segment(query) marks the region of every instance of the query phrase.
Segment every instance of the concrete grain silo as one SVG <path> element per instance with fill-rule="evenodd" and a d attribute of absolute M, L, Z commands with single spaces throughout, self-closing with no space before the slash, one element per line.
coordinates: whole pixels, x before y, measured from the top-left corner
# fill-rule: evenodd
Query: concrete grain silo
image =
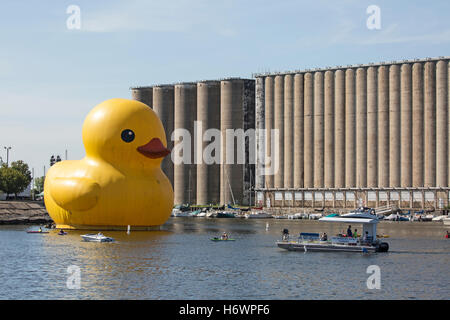
<path fill-rule="evenodd" d="M 378 187 L 383 188 L 389 187 L 389 152 L 390 148 L 389 129 L 389 67 L 384 65 L 378 67 L 378 84 L 377 88 L 378 96 L 378 147 L 377 149 L 378 153 Z"/>
<path fill-rule="evenodd" d="M 265 103 L 265 150 L 266 158 L 270 159 L 271 161 L 267 166 L 266 174 L 264 178 L 265 182 L 266 188 L 274 188 L 274 175 L 272 172 L 271 168 L 274 168 L 275 165 L 274 160 L 274 156 L 272 152 L 272 130 L 274 127 L 274 77 L 269 76 L 265 78 L 265 90 L 264 88 L 265 95 L 264 99 Z"/>
<path fill-rule="evenodd" d="M 278 138 L 276 142 L 279 151 L 274 153 L 274 159 L 276 162 L 276 166 L 278 170 L 274 178 L 274 188 L 283 188 L 284 186 L 284 124 L 284 76 L 275 76 L 274 105 L 274 128 L 278 134 Z"/>
<path fill-rule="evenodd" d="M 396 64 L 390 66 L 389 71 L 389 118 L 390 156 L 389 162 L 390 166 L 389 173 L 390 180 L 389 185 L 393 187 L 400 187 L 400 176 L 401 170 L 400 163 L 401 156 L 400 151 L 401 151 L 400 147 L 401 137 L 400 130 L 401 126 L 400 117 L 400 66 Z"/>
<path fill-rule="evenodd" d="M 345 73 L 345 131 L 345 173 L 346 171 L 345 180 L 345 187 L 348 188 L 356 187 L 356 112 L 355 89 L 355 73 L 354 69 L 348 68 Z"/>
<path fill-rule="evenodd" d="M 235 204 L 246 205 L 250 204 L 252 194 L 251 189 L 255 182 L 254 177 L 255 168 L 254 161 L 251 165 L 250 153 L 255 151 L 250 149 L 250 145 L 255 144 L 254 130 L 255 126 L 255 82 L 251 80 L 233 78 L 221 81 L 221 102 L 220 127 L 222 135 L 222 147 L 221 151 L 222 161 L 220 178 L 221 182 L 220 193 L 220 202 L 223 204 Z M 240 131 L 249 135 L 242 139 L 238 137 Z M 247 131 L 252 128 L 253 131 Z"/>
<path fill-rule="evenodd" d="M 334 150 L 335 154 L 334 156 L 335 188 L 345 188 L 345 182 L 346 171 L 345 146 L 346 118 L 345 109 L 345 74 L 344 70 L 335 70 L 335 99 L 334 97 L 335 104 L 335 130 L 334 139 L 335 143 Z"/>
<path fill-rule="evenodd" d="M 401 164 L 401 187 L 412 187 L 412 156 L 413 158 L 412 149 L 412 69 L 410 64 L 403 64 L 401 67 L 401 114 L 400 118 L 401 128 L 401 148 L 400 152 Z"/>
<path fill-rule="evenodd" d="M 197 184 L 196 197 L 198 205 L 217 204 L 220 202 L 220 163 L 210 162 L 209 155 L 214 157 L 218 156 L 213 151 L 209 152 L 208 145 L 213 146 L 221 141 L 214 141 L 214 138 L 204 134 L 208 130 L 216 130 L 220 131 L 220 81 L 204 81 L 197 83 L 197 111 L 196 120 L 200 129 L 201 127 L 201 132 L 197 132 L 197 146 L 200 147 L 197 151 Z"/>
<path fill-rule="evenodd" d="M 133 99 L 141 102 L 147 105 L 152 108 L 153 106 L 153 87 L 137 87 L 135 88 L 131 88 L 132 98 Z"/>
<path fill-rule="evenodd" d="M 314 188 L 314 107 L 313 74 L 309 72 L 304 75 L 304 188 Z"/>
<path fill-rule="evenodd" d="M 314 138 L 314 186 L 316 188 L 320 188 L 324 187 L 324 79 L 323 72 L 314 72 L 314 110 L 313 114 Z"/>
<path fill-rule="evenodd" d="M 303 130 L 304 122 L 304 78 L 303 74 L 296 74 L 294 78 L 294 129 L 293 127 L 294 133 L 294 188 L 303 188 L 304 184 L 304 128 Z"/>
<path fill-rule="evenodd" d="M 174 89 L 173 85 L 162 85 L 158 86 L 153 86 L 153 96 L 152 105 L 153 109 L 159 117 L 165 129 L 166 137 L 167 141 L 167 145 L 170 150 L 173 150 L 173 142 L 171 138 L 174 128 Z M 161 167 L 169 179 L 173 187 L 174 184 L 174 168 L 172 159 L 172 155 L 165 158 L 162 162 Z"/>
<path fill-rule="evenodd" d="M 284 142 L 283 140 L 284 148 L 284 172 L 289 173 L 284 175 L 284 188 L 293 188 L 294 184 L 294 174 L 293 176 L 294 168 L 294 107 L 294 76 L 289 74 L 284 77 Z"/>
<path fill-rule="evenodd" d="M 174 106 L 174 129 L 176 133 L 187 134 L 182 136 L 175 136 L 174 145 L 174 156 L 180 160 L 174 162 L 174 204 L 196 204 L 196 169 L 194 155 L 194 123 L 197 113 L 197 85 L 194 83 L 181 83 L 175 85 Z M 180 143 L 189 148 L 181 150 L 176 147 Z M 188 143 L 185 143 L 184 139 L 189 139 Z"/>
<path fill-rule="evenodd" d="M 378 187 L 378 111 L 377 68 L 375 67 L 369 67 L 367 70 L 367 187 Z"/>

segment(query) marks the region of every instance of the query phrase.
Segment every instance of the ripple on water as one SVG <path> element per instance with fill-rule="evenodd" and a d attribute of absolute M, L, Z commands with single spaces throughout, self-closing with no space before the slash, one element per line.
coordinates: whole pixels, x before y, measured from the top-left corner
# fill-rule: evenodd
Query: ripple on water
<path fill-rule="evenodd" d="M 283 228 L 289 228 L 292 235 L 302 231 L 336 233 L 341 230 L 343 226 L 331 226 L 313 221 L 270 221 L 270 231 L 265 230 L 266 221 L 251 221 L 240 219 L 200 219 L 172 219 L 158 232 L 108 232 L 118 242 L 103 244 L 82 242 L 78 231 L 72 231 L 66 236 L 57 236 L 55 232 L 44 235 L 31 235 L 24 232 L 27 227 L 0 227 L 1 255 L 0 266 L 1 286 L 0 299 L 446 299 L 450 298 L 448 271 L 450 256 L 449 241 L 442 238 L 444 229 L 438 225 L 427 224 L 423 229 L 418 228 L 419 224 L 380 224 L 380 232 L 391 235 L 388 241 L 392 252 L 365 256 L 352 253 L 312 253 L 288 252 L 277 248 L 275 243 Z M 366 272 L 368 265 L 379 265 L 381 270 L 381 290 L 367 290 L 366 281 L 369 276 Z M 66 287 L 69 265 L 79 266 L 81 271 L 81 290 L 71 290 Z M 208 239 L 219 234 L 225 230 L 237 241 L 221 243 L 212 242 Z"/>

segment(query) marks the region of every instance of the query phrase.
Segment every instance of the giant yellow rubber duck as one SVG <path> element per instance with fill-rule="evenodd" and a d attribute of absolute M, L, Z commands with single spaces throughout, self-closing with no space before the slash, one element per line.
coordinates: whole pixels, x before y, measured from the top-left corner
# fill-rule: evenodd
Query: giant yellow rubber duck
<path fill-rule="evenodd" d="M 52 166 L 46 175 L 44 189 L 44 199 L 47 210 L 59 229 L 124 229 L 129 225 L 134 229 L 153 229 L 162 224 L 169 218 L 173 205 L 173 187 L 161 169 L 161 161 L 171 152 L 166 148 L 167 142 L 163 126 L 159 118 L 151 108 L 141 102 L 125 99 L 111 99 L 98 104 L 87 116 L 83 124 L 82 135 L 87 156 L 81 160 L 61 161 Z"/>

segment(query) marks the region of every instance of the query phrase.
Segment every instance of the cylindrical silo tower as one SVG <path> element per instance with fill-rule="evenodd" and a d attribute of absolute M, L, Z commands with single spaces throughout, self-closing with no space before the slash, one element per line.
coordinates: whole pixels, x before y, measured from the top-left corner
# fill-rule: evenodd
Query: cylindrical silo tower
<path fill-rule="evenodd" d="M 265 164 L 265 101 L 265 77 L 257 77 L 255 83 L 255 126 L 257 134 L 256 147 L 256 155 L 257 157 L 255 175 L 255 188 L 265 188 L 265 174 L 264 170 Z"/>
<path fill-rule="evenodd" d="M 345 188 L 345 117 L 345 70 L 337 70 L 335 73 L 335 132 L 334 136 L 335 142 L 335 157 L 334 155 L 335 163 L 335 188 Z"/>
<path fill-rule="evenodd" d="M 304 186 L 304 126 L 304 78 L 303 74 L 296 74 L 294 78 L 294 188 L 303 188 Z"/>
<path fill-rule="evenodd" d="M 436 65 L 436 91 L 437 89 L 436 102 L 436 186 L 441 187 L 449 186 L 448 181 L 449 168 L 448 167 L 448 132 L 449 128 L 448 107 L 448 62 L 444 60 L 440 60 Z"/>
<path fill-rule="evenodd" d="M 221 173 L 221 204 L 229 204 L 240 203 L 243 193 L 243 175 L 242 164 L 237 163 L 236 150 L 240 147 L 236 145 L 233 132 L 236 129 L 243 129 L 243 117 L 244 115 L 242 107 L 243 103 L 244 81 L 240 79 L 231 79 L 221 81 L 221 121 L 222 143 L 222 150 L 221 154 L 222 158 Z"/>
<path fill-rule="evenodd" d="M 345 75 L 345 111 L 346 115 L 345 120 L 345 131 L 346 129 L 345 138 L 345 174 L 345 185 L 347 188 L 356 187 L 356 114 L 355 91 L 355 73 L 354 69 L 347 69 Z"/>
<path fill-rule="evenodd" d="M 196 204 L 196 167 L 194 161 L 194 121 L 197 114 L 197 88 L 195 83 L 184 83 L 175 85 L 174 116 L 174 128 L 175 132 L 174 151 L 174 157 L 175 161 L 174 168 L 174 204 Z M 183 148 L 176 147 L 181 144 Z"/>
<path fill-rule="evenodd" d="M 275 188 L 284 188 L 284 76 L 279 75 L 275 77 L 275 83 L 274 116 L 274 128 L 278 133 L 278 138 L 277 142 L 278 148 L 278 152 L 274 154 L 274 158 L 277 162 L 278 172 L 275 174 L 274 185 Z"/>
<path fill-rule="evenodd" d="M 173 142 L 171 138 L 174 127 L 174 87 L 171 85 L 153 86 L 153 101 L 152 105 L 153 109 L 159 117 L 164 127 L 167 141 L 167 145 L 170 150 L 173 150 Z M 162 162 L 161 167 L 163 171 L 169 179 L 173 187 L 174 184 L 174 168 L 172 158 L 172 153 L 171 156 L 165 157 Z"/>
<path fill-rule="evenodd" d="M 413 119 L 412 128 L 412 154 L 414 155 L 412 159 L 412 164 L 413 170 L 412 181 L 413 187 L 424 187 L 424 123 L 423 119 L 424 115 L 424 97 L 423 90 L 424 86 L 423 81 L 423 63 L 414 63 L 412 70 L 412 85 L 413 89 L 412 106 L 412 115 Z"/>
<path fill-rule="evenodd" d="M 334 71 L 325 71 L 324 88 L 324 160 L 324 188 L 335 188 L 335 182 L 334 180 L 335 176 L 335 167 L 334 169 L 335 161 L 334 157 L 335 153 L 335 122 L 334 79 Z"/>
<path fill-rule="evenodd" d="M 389 66 L 380 66 L 378 69 L 378 149 L 378 187 L 384 188 L 389 187 L 389 121 Z"/>
<path fill-rule="evenodd" d="M 435 62 L 425 62 L 424 79 L 424 125 L 425 135 L 424 142 L 425 148 L 424 153 L 424 181 L 425 187 L 434 187 L 436 184 L 436 81 Z"/>
<path fill-rule="evenodd" d="M 274 127 L 274 77 L 269 76 L 265 78 L 265 147 L 266 159 L 270 159 L 270 163 L 266 161 L 266 167 L 265 184 L 266 188 L 274 188 L 274 176 L 275 158 L 272 149 L 273 142 L 272 141 L 272 131 Z"/>
<path fill-rule="evenodd" d="M 378 148 L 377 150 L 378 142 L 378 112 L 377 89 L 377 67 L 369 67 L 367 70 L 367 187 L 378 187 Z"/>
<path fill-rule="evenodd" d="M 314 113 L 313 111 L 314 119 L 314 188 L 320 188 L 324 187 L 324 77 L 323 72 L 318 71 L 314 73 Z"/>
<path fill-rule="evenodd" d="M 400 130 L 401 126 L 400 117 L 400 66 L 395 64 L 390 66 L 389 71 L 389 111 L 390 115 L 389 122 L 390 150 L 390 160 L 389 158 L 390 168 L 389 172 L 390 178 L 390 187 L 400 187 L 400 176 L 401 170 L 400 161 L 401 157 L 400 152 L 401 137 Z"/>
<path fill-rule="evenodd" d="M 400 154 L 401 158 L 401 187 L 412 187 L 412 156 L 413 158 L 412 149 L 412 81 L 411 64 L 406 63 L 401 66 L 401 139 L 401 150 Z"/>
<path fill-rule="evenodd" d="M 294 143 L 294 79 L 293 75 L 288 74 L 284 78 L 284 188 L 293 188 L 294 184 L 294 151 L 293 149 Z"/>
<path fill-rule="evenodd" d="M 313 74 L 308 72 L 304 76 L 304 188 L 314 188 L 314 104 L 313 78 Z"/>
<path fill-rule="evenodd" d="M 201 205 L 212 204 L 218 204 L 220 201 L 220 158 L 218 164 L 216 161 L 216 151 L 220 151 L 220 145 L 213 135 L 212 129 L 220 132 L 220 81 L 204 81 L 197 84 L 197 125 L 202 132 L 197 132 L 197 146 L 200 147 L 197 153 L 198 162 L 197 163 L 197 204 Z M 219 148 L 213 151 L 211 148 L 217 146 Z"/>
<path fill-rule="evenodd" d="M 367 187 L 367 89 L 366 68 L 358 68 L 356 74 L 356 159 L 356 186 L 362 188 Z"/>
<path fill-rule="evenodd" d="M 132 93 L 132 99 L 139 101 L 147 105 L 152 108 L 153 106 L 153 87 L 136 87 L 138 88 L 133 88 L 131 89 Z"/>

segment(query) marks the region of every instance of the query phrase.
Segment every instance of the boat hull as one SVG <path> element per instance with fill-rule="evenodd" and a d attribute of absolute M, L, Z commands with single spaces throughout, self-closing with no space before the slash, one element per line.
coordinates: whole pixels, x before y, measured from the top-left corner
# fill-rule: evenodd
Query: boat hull
<path fill-rule="evenodd" d="M 87 242 L 113 242 L 114 240 L 113 238 L 105 237 L 100 238 L 93 236 L 89 235 L 83 236 L 85 235 L 81 235 L 82 239 Z"/>
<path fill-rule="evenodd" d="M 308 243 L 286 242 L 279 241 L 277 243 L 278 247 L 289 251 L 316 252 L 367 252 L 373 253 L 374 252 L 378 252 L 377 247 L 371 246 L 348 245 L 330 244 Z"/>

